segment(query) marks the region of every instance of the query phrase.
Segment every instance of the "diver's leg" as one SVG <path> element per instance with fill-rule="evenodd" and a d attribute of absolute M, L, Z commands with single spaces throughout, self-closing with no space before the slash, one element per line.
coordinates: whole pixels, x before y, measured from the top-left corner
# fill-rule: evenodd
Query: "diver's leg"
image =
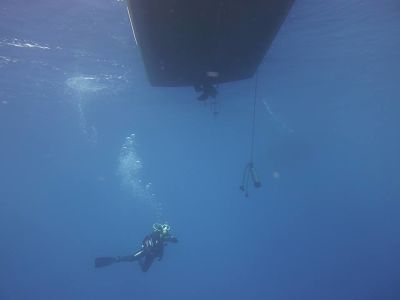
<path fill-rule="evenodd" d="M 130 262 L 138 260 L 139 258 L 144 256 L 144 251 L 141 249 L 137 251 L 132 255 L 126 256 L 120 256 L 115 258 L 116 260 L 116 262 Z"/>
<path fill-rule="evenodd" d="M 147 272 L 151 265 L 152 265 L 154 258 L 154 256 L 148 255 L 146 257 L 145 255 L 144 262 L 142 261 L 140 261 L 140 265 L 143 272 Z"/>

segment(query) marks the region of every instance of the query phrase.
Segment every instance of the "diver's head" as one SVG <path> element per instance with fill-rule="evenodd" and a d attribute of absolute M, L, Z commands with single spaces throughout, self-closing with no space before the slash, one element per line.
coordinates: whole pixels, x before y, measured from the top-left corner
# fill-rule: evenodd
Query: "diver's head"
<path fill-rule="evenodd" d="M 156 223 L 152 225 L 154 226 L 153 227 L 154 231 L 160 232 L 162 236 L 163 235 L 168 235 L 171 229 L 170 225 L 166 224 L 168 223 L 162 224 Z"/>

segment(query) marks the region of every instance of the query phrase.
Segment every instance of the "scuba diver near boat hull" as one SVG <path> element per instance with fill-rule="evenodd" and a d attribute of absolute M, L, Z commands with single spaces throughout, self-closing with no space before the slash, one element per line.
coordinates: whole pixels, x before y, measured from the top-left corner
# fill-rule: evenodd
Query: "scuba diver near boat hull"
<path fill-rule="evenodd" d="M 171 235 L 170 232 L 171 228 L 168 224 L 164 224 L 154 223 L 153 226 L 153 232 L 148 235 L 143 239 L 142 243 L 141 248 L 133 254 L 127 256 L 105 257 L 99 257 L 95 259 L 95 268 L 105 267 L 111 265 L 115 263 L 124 262 L 129 262 L 138 261 L 142 271 L 147 272 L 152 264 L 156 257 L 159 261 L 163 258 L 164 248 L 168 242 L 177 243 L 178 241 L 176 237 Z"/>

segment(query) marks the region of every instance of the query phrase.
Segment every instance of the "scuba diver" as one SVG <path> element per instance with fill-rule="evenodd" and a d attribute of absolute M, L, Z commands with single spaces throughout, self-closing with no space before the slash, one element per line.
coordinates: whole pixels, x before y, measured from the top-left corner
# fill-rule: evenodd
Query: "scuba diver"
<path fill-rule="evenodd" d="M 160 261 L 163 256 L 164 248 L 167 244 L 167 242 L 177 243 L 178 239 L 170 234 L 171 228 L 168 224 L 164 224 L 154 223 L 153 226 L 153 232 L 144 238 L 140 249 L 133 254 L 128 256 L 106 257 L 99 257 L 95 259 L 95 268 L 103 267 L 108 266 L 115 263 L 122 262 L 129 262 L 138 261 L 143 272 L 147 272 L 156 257 Z"/>
<path fill-rule="evenodd" d="M 216 95 L 217 97 L 218 92 L 215 86 L 210 83 L 203 83 L 194 86 L 195 91 L 202 94 L 196 98 L 200 101 L 204 101 L 211 97 L 215 99 Z"/>

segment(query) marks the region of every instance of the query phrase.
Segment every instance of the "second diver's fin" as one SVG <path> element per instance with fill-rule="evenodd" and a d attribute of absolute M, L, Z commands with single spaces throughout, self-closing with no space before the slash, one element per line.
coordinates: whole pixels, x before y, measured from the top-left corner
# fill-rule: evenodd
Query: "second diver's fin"
<path fill-rule="evenodd" d="M 112 264 L 118 261 L 118 260 L 113 257 L 99 257 L 95 259 L 95 268 L 98 268 L 107 266 Z"/>

